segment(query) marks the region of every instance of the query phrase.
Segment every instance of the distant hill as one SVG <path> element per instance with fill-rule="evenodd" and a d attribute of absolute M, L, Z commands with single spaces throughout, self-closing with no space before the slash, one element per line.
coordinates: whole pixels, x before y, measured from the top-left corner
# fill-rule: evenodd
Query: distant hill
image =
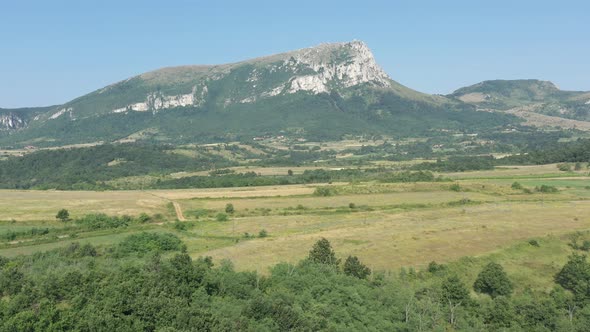
<path fill-rule="evenodd" d="M 186 66 L 165 68 L 136 76 L 100 89 L 59 106 L 47 108 L 28 117 L 5 119 L 5 128 L 11 132 L 0 137 L 0 146 L 34 144 L 39 146 L 72 144 L 102 141 L 109 142 L 124 140 L 152 140 L 172 143 L 247 140 L 264 135 L 281 135 L 319 140 L 331 140 L 353 135 L 385 135 L 395 137 L 429 136 L 460 132 L 473 132 L 498 130 L 523 121 L 510 114 L 475 111 L 482 107 L 505 110 L 515 106 L 525 105 L 530 101 L 563 100 L 563 93 L 548 82 L 521 81 L 491 81 L 461 89 L 449 96 L 429 95 L 408 88 L 391 79 L 379 66 L 370 50 L 362 41 L 324 44 L 318 46 L 231 64 L 208 66 Z"/>
<path fill-rule="evenodd" d="M 575 125 L 577 121 L 590 121 L 590 92 L 576 91 L 565 91 L 561 90 L 551 82 L 536 80 L 494 80 L 486 81 L 470 86 L 459 89 L 448 96 L 466 103 L 474 105 L 479 108 L 506 111 L 531 120 L 536 119 L 540 121 L 545 121 L 547 125 L 560 123 L 560 118 L 575 120 L 570 122 Z"/>

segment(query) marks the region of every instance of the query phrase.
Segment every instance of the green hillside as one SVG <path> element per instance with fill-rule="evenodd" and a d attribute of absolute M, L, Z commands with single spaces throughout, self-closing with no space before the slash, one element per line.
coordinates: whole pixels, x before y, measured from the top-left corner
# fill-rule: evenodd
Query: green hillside
<path fill-rule="evenodd" d="M 550 81 L 530 80 L 498 80 L 486 81 L 456 90 L 448 97 L 482 108 L 498 110 L 505 110 L 517 108 L 522 108 L 527 111 L 551 116 L 584 121 L 590 121 L 590 92 L 566 91 L 561 90 Z"/>
<path fill-rule="evenodd" d="M 476 132 L 482 130 L 502 129 L 519 121 L 515 116 L 477 112 L 473 106 L 451 98 L 420 93 L 393 81 L 378 65 L 365 43 L 355 41 L 348 43 L 323 44 L 316 47 L 230 64 L 214 66 L 188 66 L 165 68 L 140 75 L 106 87 L 51 109 L 10 134 L 0 138 L 0 146 L 54 146 L 102 141 L 109 142 L 125 139 L 162 141 L 172 143 L 211 142 L 233 140 L 248 140 L 261 135 L 284 135 L 289 137 L 319 140 L 337 140 L 348 135 L 367 135 L 384 134 L 392 137 L 431 136 L 441 132 Z"/>

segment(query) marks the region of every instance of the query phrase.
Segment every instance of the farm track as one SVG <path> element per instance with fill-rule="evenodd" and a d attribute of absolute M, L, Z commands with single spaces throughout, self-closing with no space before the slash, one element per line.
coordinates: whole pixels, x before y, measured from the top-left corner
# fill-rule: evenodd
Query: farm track
<path fill-rule="evenodd" d="M 186 221 L 186 219 L 183 214 L 183 212 L 179 203 L 175 202 L 172 202 L 173 205 L 176 213 L 177 219 L 180 221 Z"/>

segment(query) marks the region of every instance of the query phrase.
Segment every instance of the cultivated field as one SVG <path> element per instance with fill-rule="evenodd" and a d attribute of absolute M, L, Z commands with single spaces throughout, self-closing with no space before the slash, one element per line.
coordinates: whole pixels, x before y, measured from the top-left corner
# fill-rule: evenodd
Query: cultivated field
<path fill-rule="evenodd" d="M 62 229 L 64 224 L 55 220 L 56 211 L 67 208 L 73 218 L 99 212 L 115 215 L 161 214 L 166 221 L 110 230 L 81 232 L 28 241 L 11 241 L 1 238 L 0 255 L 13 256 L 66 245 L 74 240 L 108 246 L 116 243 L 129 234 L 142 231 L 173 232 L 183 239 L 191 256 L 211 256 L 216 260 L 231 259 L 238 270 L 256 270 L 265 273 L 270 265 L 283 261 L 295 263 L 305 257 L 313 243 L 322 237 L 329 239 L 340 256 L 355 255 L 373 269 L 391 271 L 410 266 L 422 268 L 432 261 L 462 264 L 480 264 L 491 257 L 504 261 L 509 272 L 533 287 L 543 287 L 550 281 L 529 276 L 536 270 L 553 271 L 562 265 L 568 254 L 567 236 L 573 232 L 590 230 L 590 181 L 586 173 L 559 173 L 554 165 L 527 167 L 504 167 L 498 170 L 447 174 L 455 182 L 331 184 L 333 195 L 324 197 L 313 195 L 317 185 L 300 185 L 225 189 L 93 192 L 27 191 L 0 190 L 0 235 L 41 227 Z M 217 221 L 218 214 L 223 213 L 229 202 L 235 209 L 227 221 Z M 184 227 L 175 227 L 176 205 L 187 220 Z M 554 193 L 535 192 L 535 186 L 550 185 L 559 189 Z M 542 245 L 532 249 L 526 242 L 536 238 Z M 510 187 L 515 180 L 532 193 Z M 260 230 L 266 230 L 268 237 L 258 237 Z M 450 188 L 455 183 L 460 187 Z"/>

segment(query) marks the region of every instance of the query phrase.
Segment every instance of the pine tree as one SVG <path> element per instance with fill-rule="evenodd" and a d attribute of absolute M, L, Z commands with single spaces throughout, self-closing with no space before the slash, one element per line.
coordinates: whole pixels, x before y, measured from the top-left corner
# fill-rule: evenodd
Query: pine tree
<path fill-rule="evenodd" d="M 336 258 L 335 253 L 332 249 L 330 242 L 326 239 L 322 238 L 315 243 L 312 249 L 309 253 L 309 260 L 316 263 L 331 265 L 338 266 L 341 260 Z"/>
<path fill-rule="evenodd" d="M 365 279 L 371 274 L 371 270 L 365 265 L 361 263 L 357 256 L 348 256 L 344 264 L 343 268 L 343 272 L 347 275 L 355 277 L 361 279 Z"/>

